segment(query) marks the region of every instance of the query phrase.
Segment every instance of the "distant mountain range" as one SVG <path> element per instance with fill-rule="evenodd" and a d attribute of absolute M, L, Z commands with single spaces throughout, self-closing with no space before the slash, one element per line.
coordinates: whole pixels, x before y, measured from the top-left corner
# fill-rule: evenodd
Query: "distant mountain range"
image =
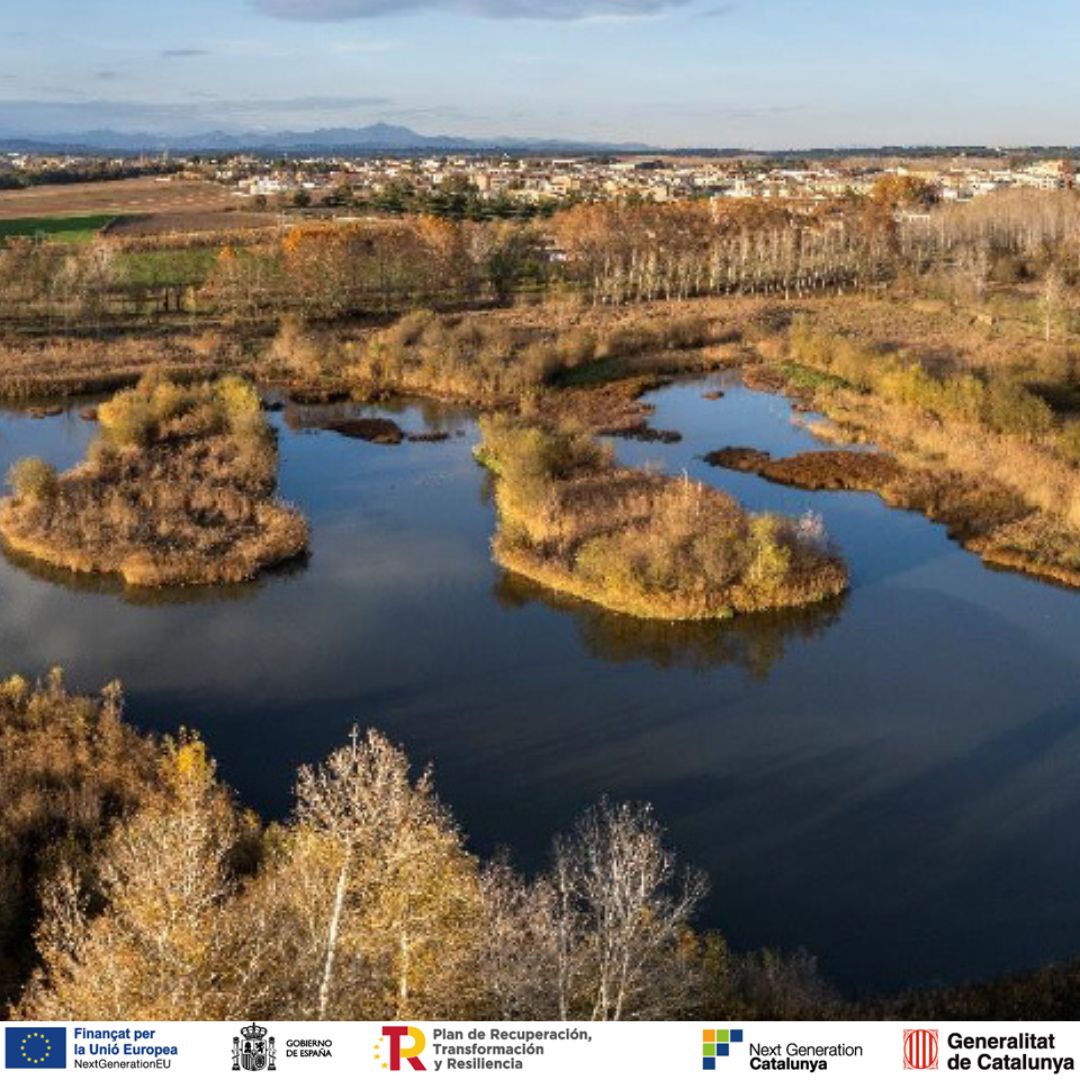
<path fill-rule="evenodd" d="M 405 126 L 377 123 L 368 126 L 324 128 L 310 131 L 261 131 L 231 132 L 220 130 L 181 135 L 99 129 L 78 132 L 6 134 L 0 129 L 0 152 L 57 153 L 111 153 L 129 155 L 170 151 L 179 153 L 248 152 L 263 154 L 340 154 L 483 152 L 503 152 L 525 154 L 639 154 L 674 153 L 722 157 L 746 156 L 778 158 L 819 159 L 838 156 L 895 157 L 973 156 L 1004 157 L 1017 152 L 1049 156 L 1078 156 L 1078 148 L 1061 146 L 989 147 L 976 145 L 866 146 L 795 148 L 752 151 L 734 147 L 662 147 L 636 142 L 615 142 L 562 139 L 530 139 L 507 136 L 481 139 L 450 135 L 423 135 Z"/>
<path fill-rule="evenodd" d="M 584 142 L 575 140 L 500 138 L 481 140 L 449 135 L 426 136 L 403 126 L 378 123 L 358 128 L 328 128 L 305 132 L 284 131 L 235 133 L 216 131 L 177 136 L 146 133 L 128 133 L 105 129 L 82 132 L 20 136 L 6 136 L 0 133 L 0 150 L 31 152 L 79 151 L 130 153 L 173 151 L 177 152 L 248 151 L 265 153 L 342 152 L 366 152 L 465 151 L 500 150 L 537 153 L 566 151 L 581 152 L 650 152 L 655 148 L 639 143 Z"/>

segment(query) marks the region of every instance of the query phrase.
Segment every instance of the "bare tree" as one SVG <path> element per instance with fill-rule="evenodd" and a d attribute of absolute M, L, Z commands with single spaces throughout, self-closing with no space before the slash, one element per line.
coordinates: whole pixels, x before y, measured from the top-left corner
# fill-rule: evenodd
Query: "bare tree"
<path fill-rule="evenodd" d="M 362 737 L 354 730 L 350 744 L 332 754 L 321 767 L 301 769 L 297 792 L 297 825 L 325 838 L 337 853 L 336 884 L 330 909 L 325 915 L 325 948 L 316 1015 L 402 1015 L 426 1007 L 450 1016 L 468 1005 L 469 964 L 464 959 L 479 908 L 476 871 L 450 815 L 434 793 L 429 769 L 413 783 L 406 754 L 374 730 Z M 341 988 L 339 974 L 343 962 L 349 967 L 348 992 Z"/>
<path fill-rule="evenodd" d="M 571 835 L 556 840 L 552 880 L 557 906 L 557 926 L 569 925 L 568 937 L 589 956 L 588 984 L 592 1020 L 619 1020 L 627 1016 L 642 1016 L 671 1006 L 649 998 L 649 985 L 677 951 L 680 934 L 707 891 L 705 876 L 690 870 L 678 876 L 675 855 L 663 845 L 663 834 L 648 805 L 614 804 L 606 799 L 584 815 Z"/>
<path fill-rule="evenodd" d="M 1060 272 L 1055 265 L 1051 265 L 1046 272 L 1040 297 L 1040 307 L 1043 317 L 1045 342 L 1051 343 L 1054 325 L 1060 316 L 1060 312 L 1066 295 L 1065 282 Z"/>

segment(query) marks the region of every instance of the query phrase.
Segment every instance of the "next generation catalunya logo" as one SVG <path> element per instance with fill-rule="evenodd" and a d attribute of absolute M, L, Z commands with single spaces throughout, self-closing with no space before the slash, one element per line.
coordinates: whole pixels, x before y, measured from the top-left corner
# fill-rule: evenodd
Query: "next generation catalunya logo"
<path fill-rule="evenodd" d="M 6 1027 L 5 1032 L 5 1064 L 7 1069 L 65 1069 L 67 1064 L 67 1033 L 64 1027 Z"/>
<path fill-rule="evenodd" d="M 733 1055 L 733 1047 L 745 1043 L 745 1051 L 750 1069 L 756 1071 L 799 1071 L 815 1073 L 827 1071 L 832 1060 L 864 1057 L 864 1048 L 860 1045 L 841 1043 L 802 1043 L 791 1041 L 786 1044 L 745 1041 L 743 1028 L 709 1028 L 702 1031 L 702 1069 L 708 1071 L 719 1071 L 718 1062 Z"/>

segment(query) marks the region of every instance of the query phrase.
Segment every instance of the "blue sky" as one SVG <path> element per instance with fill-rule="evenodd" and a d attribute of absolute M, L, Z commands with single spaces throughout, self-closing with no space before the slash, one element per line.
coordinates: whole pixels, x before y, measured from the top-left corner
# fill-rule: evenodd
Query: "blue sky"
<path fill-rule="evenodd" d="M 427 134 L 540 136 L 766 148 L 895 143 L 1080 143 L 1080 19 L 1073 0 L 497 0 L 4 0 L 0 26 L 0 134 L 42 134 L 104 127 L 161 133 L 354 126 L 380 121 L 405 124 Z"/>

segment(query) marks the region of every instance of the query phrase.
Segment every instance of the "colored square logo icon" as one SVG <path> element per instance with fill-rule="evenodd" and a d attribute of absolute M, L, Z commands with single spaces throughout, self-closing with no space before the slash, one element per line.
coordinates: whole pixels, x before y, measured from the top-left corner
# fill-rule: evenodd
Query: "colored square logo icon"
<path fill-rule="evenodd" d="M 702 1069 L 708 1071 L 715 1071 L 718 1059 L 730 1056 L 731 1045 L 743 1042 L 743 1029 L 732 1029 L 713 1028 L 702 1030 Z"/>
<path fill-rule="evenodd" d="M 62 1027 L 7 1027 L 5 1031 L 5 1064 L 7 1069 L 66 1069 L 66 1029 Z"/>

